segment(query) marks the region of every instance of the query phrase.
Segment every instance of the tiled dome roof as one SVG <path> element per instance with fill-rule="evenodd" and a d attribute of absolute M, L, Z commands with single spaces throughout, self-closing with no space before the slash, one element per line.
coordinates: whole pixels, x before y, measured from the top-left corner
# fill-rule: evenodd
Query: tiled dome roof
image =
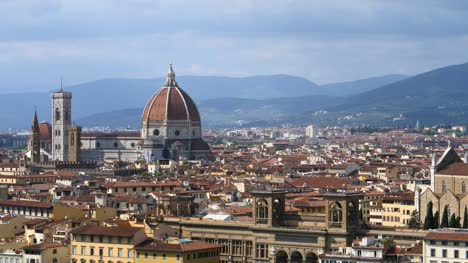
<path fill-rule="evenodd" d="M 200 121 L 200 118 L 198 110 L 195 104 L 188 94 L 180 88 L 179 88 L 175 79 L 175 75 L 172 69 L 172 65 L 171 64 L 164 87 L 162 88 L 151 97 L 144 110 L 142 117 L 142 122 L 162 121 L 185 120 L 196 121 Z"/>

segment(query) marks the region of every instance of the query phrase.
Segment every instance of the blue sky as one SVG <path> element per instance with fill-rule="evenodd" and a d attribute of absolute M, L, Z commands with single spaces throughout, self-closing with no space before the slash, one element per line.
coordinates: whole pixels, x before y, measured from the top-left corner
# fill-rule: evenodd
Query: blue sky
<path fill-rule="evenodd" d="M 194 1 L 176 0 L 0 0 L 0 93 L 5 93 L 57 89 L 62 75 L 65 86 L 108 77 L 141 78 L 161 77 L 165 75 L 168 63 L 173 63 L 177 75 L 244 76 L 262 74 L 288 74 L 301 76 L 320 84 L 388 74 L 415 74 L 439 67 L 468 62 L 468 1 L 397 1 L 357 0 L 353 1 L 317 0 L 200 0 Z"/>

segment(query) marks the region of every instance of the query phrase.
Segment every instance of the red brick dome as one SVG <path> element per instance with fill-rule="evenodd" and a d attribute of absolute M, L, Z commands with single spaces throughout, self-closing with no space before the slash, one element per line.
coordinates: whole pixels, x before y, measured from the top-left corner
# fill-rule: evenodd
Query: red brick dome
<path fill-rule="evenodd" d="M 188 121 L 200 122 L 200 118 L 198 110 L 195 104 L 188 94 L 180 88 L 178 86 L 175 80 L 175 75 L 172 69 L 172 65 L 171 64 L 166 80 L 165 85 L 151 97 L 143 112 L 142 119 L 143 122 L 177 121 L 187 120 Z"/>

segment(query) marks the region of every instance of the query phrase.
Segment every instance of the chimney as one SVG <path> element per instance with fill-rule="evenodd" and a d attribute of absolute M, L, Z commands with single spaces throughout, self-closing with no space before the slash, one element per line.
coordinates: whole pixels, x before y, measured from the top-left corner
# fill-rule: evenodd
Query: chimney
<path fill-rule="evenodd" d="M 465 151 L 464 154 L 464 163 L 468 163 L 468 151 Z"/>

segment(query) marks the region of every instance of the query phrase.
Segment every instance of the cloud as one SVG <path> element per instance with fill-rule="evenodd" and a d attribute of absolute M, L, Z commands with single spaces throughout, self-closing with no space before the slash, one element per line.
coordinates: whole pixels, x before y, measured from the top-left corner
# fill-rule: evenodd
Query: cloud
<path fill-rule="evenodd" d="M 415 74 L 433 68 L 467 61 L 466 48 L 468 32 L 468 4 L 463 1 L 402 1 L 381 1 L 365 0 L 355 1 L 325 0 L 321 1 L 299 0 L 202 0 L 196 1 L 174 0 L 26 0 L 22 1 L 0 0 L 0 15 L 2 19 L 0 26 L 0 74 L 5 88 L 17 87 L 40 89 L 52 85 L 61 74 L 66 75 L 71 84 L 104 77 L 152 77 L 165 75 L 168 63 L 175 63 L 177 74 L 248 75 L 282 73 L 303 76 L 319 83 L 348 80 L 389 73 Z M 28 78 L 17 78 L 20 73 Z"/>

